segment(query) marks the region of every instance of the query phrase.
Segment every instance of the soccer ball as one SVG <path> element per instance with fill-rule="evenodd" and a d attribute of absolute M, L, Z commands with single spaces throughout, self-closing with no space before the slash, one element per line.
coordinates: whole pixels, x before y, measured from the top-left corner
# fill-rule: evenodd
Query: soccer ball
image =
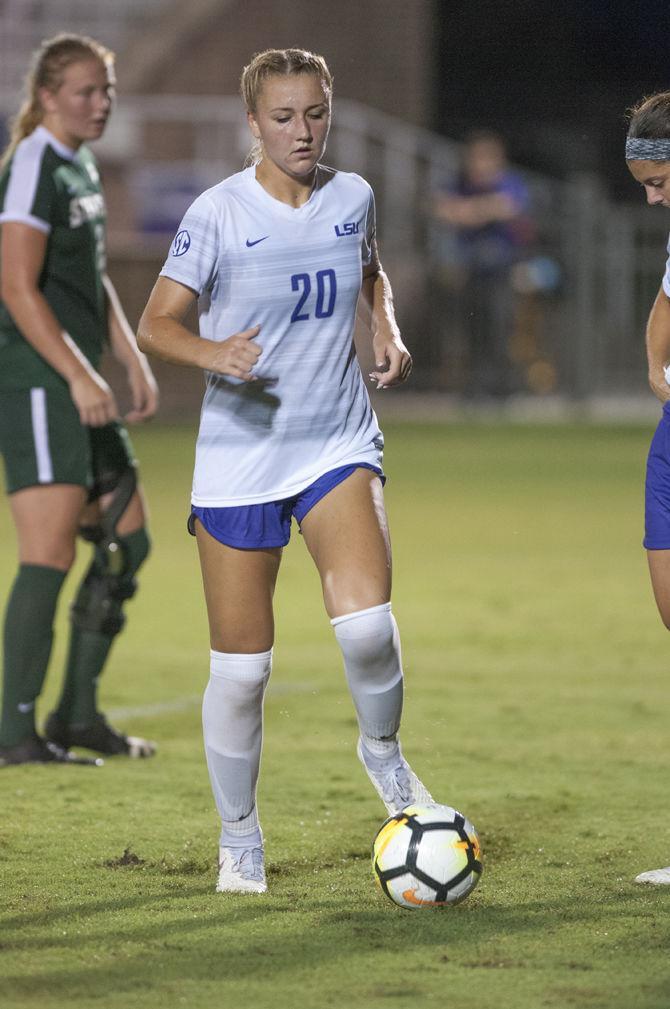
<path fill-rule="evenodd" d="M 378 884 L 389 899 L 405 909 L 442 908 L 459 903 L 467 897 L 477 884 L 482 873 L 481 848 L 475 828 L 462 814 L 451 807 L 437 804 L 412 804 L 390 817 L 382 824 L 373 841 L 373 871 Z"/>

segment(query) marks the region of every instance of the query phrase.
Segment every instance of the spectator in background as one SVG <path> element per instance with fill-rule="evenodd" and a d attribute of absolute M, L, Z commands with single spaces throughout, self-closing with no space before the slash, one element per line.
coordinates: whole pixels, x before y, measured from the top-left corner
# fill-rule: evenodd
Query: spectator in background
<path fill-rule="evenodd" d="M 505 397 L 515 389 L 509 352 L 510 338 L 514 329 L 515 294 L 511 279 L 512 267 L 525 252 L 531 239 L 531 224 L 528 214 L 528 193 L 522 178 L 508 166 L 504 142 L 498 134 L 479 130 L 469 135 L 465 143 L 461 172 L 456 179 L 439 189 L 434 198 L 433 215 L 439 230 L 438 255 L 440 298 L 441 363 L 445 381 L 451 385 L 455 382 L 468 396 Z M 446 344 L 454 338 L 454 328 L 462 344 L 463 372 L 459 380 L 457 363 Z M 457 375 L 448 374 L 455 365 Z"/>

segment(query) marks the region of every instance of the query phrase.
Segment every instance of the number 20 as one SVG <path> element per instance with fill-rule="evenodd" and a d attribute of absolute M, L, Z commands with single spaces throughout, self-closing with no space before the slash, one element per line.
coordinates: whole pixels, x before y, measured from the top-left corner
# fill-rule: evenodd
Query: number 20
<path fill-rule="evenodd" d="M 314 312 L 316 318 L 327 318 L 333 315 L 337 291 L 336 276 L 334 269 L 324 269 L 316 272 L 316 301 Z M 309 312 L 303 312 L 302 310 L 312 290 L 312 283 L 309 273 L 299 273 L 291 276 L 291 287 L 294 292 L 303 291 L 291 315 L 291 323 L 308 320 L 310 316 Z"/>

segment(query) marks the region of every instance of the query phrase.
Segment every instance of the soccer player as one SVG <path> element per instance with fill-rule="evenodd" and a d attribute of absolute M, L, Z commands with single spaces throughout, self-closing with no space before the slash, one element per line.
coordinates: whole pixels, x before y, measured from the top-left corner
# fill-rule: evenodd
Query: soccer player
<path fill-rule="evenodd" d="M 211 651 L 210 677 L 203 703 L 204 741 L 212 788 L 222 823 L 217 891 L 265 892 L 263 841 L 255 802 L 261 752 L 263 695 L 270 675 L 274 634 L 272 595 L 293 516 L 320 574 L 325 605 L 341 650 L 360 728 L 358 755 L 389 812 L 430 797 L 401 754 L 397 737 L 404 694 L 399 635 L 391 609 L 391 551 L 383 498 L 382 437 L 354 354 L 353 333 L 357 304 L 368 320 L 376 364 L 371 376 L 379 388 L 389 388 L 407 379 L 412 364 L 395 322 L 391 291 L 376 251 L 374 196 L 363 178 L 320 165 L 330 127 L 332 80 L 323 58 L 297 48 L 258 53 L 242 73 L 241 88 L 255 145 L 248 167 L 202 194 L 187 211 L 139 325 L 139 347 L 164 360 L 205 369 L 207 382 L 197 446 L 189 528 L 197 539 L 210 627 Z M 197 297 L 201 336 L 187 330 L 182 320 Z"/>
<path fill-rule="evenodd" d="M 0 282 L 0 449 L 3 453 L 10 506 L 18 540 L 19 566 L 5 611 L 2 716 L 0 724 L 0 764 L 98 762 L 74 758 L 68 747 L 81 746 L 106 755 L 150 756 L 154 745 L 113 729 L 96 707 L 96 686 L 114 638 L 124 624 L 123 605 L 135 592 L 135 575 L 150 550 L 144 508 L 130 442 L 119 419 L 114 395 L 97 370 L 106 342 L 125 369 L 133 401 L 128 421 L 151 418 L 157 407 L 157 387 L 144 356 L 140 353 L 105 270 L 105 208 L 96 162 L 86 144 L 102 136 L 114 100 L 113 54 L 91 38 L 61 34 L 43 43 L 33 58 L 26 101 L 17 115 L 0 176 L 1 269 Z M 70 642 L 63 688 L 57 707 L 47 719 L 44 737 L 36 732 L 35 705 L 43 686 L 52 643 L 52 625 L 60 589 L 74 559 L 77 533 L 93 544 L 93 559 L 72 604 Z"/>
<path fill-rule="evenodd" d="M 670 431 L 670 313 L 670 257 L 659 291 L 652 307 L 647 326 L 646 339 L 650 387 L 663 405 L 663 413 L 650 447 L 647 465 L 645 505 L 645 541 L 654 595 L 663 624 L 670 630 L 670 453 L 668 439 Z M 648 205 L 670 208 L 670 92 L 662 92 L 643 100 L 632 111 L 626 143 L 626 161 L 631 174 L 644 188 Z M 670 866 L 641 873 L 636 878 L 637 883 L 670 884 Z"/>

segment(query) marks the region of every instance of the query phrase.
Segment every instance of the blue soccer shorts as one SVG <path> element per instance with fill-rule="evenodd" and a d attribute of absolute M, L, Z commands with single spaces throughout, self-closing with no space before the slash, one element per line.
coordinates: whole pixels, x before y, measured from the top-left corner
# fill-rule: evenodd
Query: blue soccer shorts
<path fill-rule="evenodd" d="M 199 520 L 208 533 L 223 544 L 240 549 L 262 549 L 282 547 L 288 544 L 290 537 L 291 521 L 294 516 L 299 525 L 312 507 L 335 487 L 346 479 L 358 468 L 369 469 L 378 474 L 384 484 L 385 478 L 380 468 L 366 463 L 358 463 L 334 469 L 323 475 L 295 496 L 277 501 L 243 506 L 209 508 L 193 506 L 188 521 L 188 530 L 193 536 L 195 517 Z"/>
<path fill-rule="evenodd" d="M 663 409 L 663 414 L 652 440 L 648 456 L 645 489 L 645 530 L 644 547 L 649 550 L 670 549 L 670 402 L 665 402 Z"/>

